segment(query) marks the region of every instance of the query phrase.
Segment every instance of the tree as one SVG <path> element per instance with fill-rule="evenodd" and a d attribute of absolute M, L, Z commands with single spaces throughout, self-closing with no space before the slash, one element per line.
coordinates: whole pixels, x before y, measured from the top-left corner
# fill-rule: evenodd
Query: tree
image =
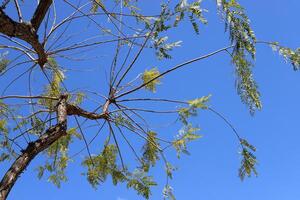
<path fill-rule="evenodd" d="M 38 168 L 38 177 L 47 176 L 49 180 L 58 186 L 67 179 L 65 172 L 69 162 L 85 150 L 87 155 L 82 161 L 82 165 L 86 167 L 85 177 L 95 188 L 110 176 L 114 184 L 123 183 L 147 199 L 151 196 L 151 187 L 156 184 L 149 170 L 156 165 L 160 158 L 165 167 L 167 179 L 163 194 L 165 198 L 175 199 L 168 180 L 172 178 L 172 173 L 175 169 L 165 156 L 166 149 L 175 148 L 178 158 L 183 153 L 188 154 L 187 145 L 200 137 L 191 117 L 196 116 L 199 110 L 207 110 L 215 114 L 231 127 L 240 144 L 242 160 L 239 175 L 241 179 L 257 173 L 255 168 L 257 163 L 254 153 L 256 148 L 240 136 L 228 119 L 209 105 L 210 94 L 187 101 L 179 99 L 158 98 L 150 96 L 143 89 L 155 92 L 163 77 L 192 63 L 215 56 L 223 52 L 227 53 L 235 71 L 237 93 L 248 107 L 251 114 L 262 108 L 259 91 L 253 76 L 252 69 L 258 44 L 269 45 L 293 65 L 294 70 L 298 70 L 300 62 L 300 49 L 295 50 L 282 46 L 278 43 L 257 40 L 243 7 L 236 0 L 217 0 L 218 11 L 229 35 L 229 45 L 209 53 L 168 68 L 151 67 L 146 64 L 140 68 L 135 65 L 143 54 L 154 52 L 158 60 L 172 59 L 170 51 L 179 46 L 181 41 L 168 42 L 168 35 L 183 23 L 189 22 L 196 34 L 207 23 L 201 1 L 190 1 L 181 0 L 174 2 L 165 1 L 153 6 L 151 13 L 144 9 L 139 9 L 143 3 L 139 1 L 122 0 L 107 2 L 96 0 L 80 2 L 43 0 L 37 6 L 33 3 L 6 0 L 2 2 L 0 10 L 1 54 L 0 67 L 1 77 L 5 83 L 2 88 L 0 119 L 1 141 L 1 161 L 11 164 L 0 182 L 0 199 L 5 199 L 19 177 L 37 155 L 42 154 L 45 160 Z M 177 135 L 166 136 L 156 131 L 155 127 L 149 125 L 148 113 L 156 114 L 159 119 L 163 113 L 177 116 L 176 124 L 181 126 Z M 101 73 L 98 68 L 99 64 L 104 65 L 105 73 L 99 76 L 99 83 L 90 83 L 87 88 L 79 83 L 82 79 L 80 74 L 73 75 L 78 62 L 82 62 L 88 68 L 92 68 L 92 73 Z M 135 162 L 135 167 L 129 166 L 122 149 L 125 145 L 131 151 L 134 158 L 129 162 Z M 71 142 L 77 143 L 81 140 L 85 147 L 75 151 L 74 155 L 69 155 Z M 86 131 L 90 126 L 99 128 L 89 141 Z M 104 141 L 99 140 L 97 135 L 109 132 Z M 90 145 L 95 140 L 99 141 L 97 148 L 91 149 Z M 140 108 L 138 102 L 149 102 L 145 108 Z M 155 108 L 151 102 L 159 102 L 163 105 Z M 99 53 L 108 54 L 108 57 L 99 57 Z M 32 5 L 32 10 L 26 8 L 26 4 Z M 87 52 L 87 59 L 82 56 L 83 52 Z M 13 92 L 8 94 L 10 87 Z M 97 50 L 103 46 L 103 51 Z M 23 86 L 17 89 L 15 85 Z"/>

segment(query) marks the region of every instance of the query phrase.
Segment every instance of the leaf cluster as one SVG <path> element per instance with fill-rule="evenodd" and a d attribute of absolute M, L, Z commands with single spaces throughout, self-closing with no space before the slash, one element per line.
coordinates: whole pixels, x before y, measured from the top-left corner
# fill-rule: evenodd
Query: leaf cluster
<path fill-rule="evenodd" d="M 37 168 L 38 174 L 38 178 L 41 179 L 46 171 L 50 174 L 48 178 L 48 180 L 58 187 L 60 187 L 63 180 L 63 182 L 67 181 L 67 176 L 65 175 L 65 171 L 68 165 L 68 162 L 71 161 L 71 160 L 68 154 L 70 144 L 73 142 L 73 138 L 75 138 L 82 139 L 80 134 L 77 132 L 76 128 L 70 128 L 65 136 L 62 137 L 54 143 L 46 150 L 47 160 L 45 165 L 44 166 L 40 166 Z"/>
<path fill-rule="evenodd" d="M 219 0 L 218 3 L 221 12 L 225 20 L 225 26 L 226 30 L 229 30 L 229 34 L 230 40 L 233 46 L 233 51 L 231 55 L 232 59 L 232 63 L 235 67 L 237 77 L 236 82 L 238 94 L 239 94 L 243 103 L 249 106 L 250 113 L 254 113 L 256 109 L 261 109 L 262 105 L 260 99 L 260 94 L 258 90 L 257 85 L 253 77 L 252 70 L 252 63 L 250 59 L 254 60 L 256 51 L 255 44 L 256 46 L 256 38 L 254 33 L 250 25 L 250 21 L 247 16 L 243 7 L 235 0 Z"/>
<path fill-rule="evenodd" d="M 252 145 L 248 143 L 249 142 L 244 139 L 241 139 L 240 143 L 242 147 L 241 155 L 242 157 L 241 166 L 239 169 L 239 176 L 243 181 L 246 176 L 250 177 L 252 174 L 253 173 L 256 177 L 258 173 L 256 169 L 257 162 L 256 157 L 253 153 L 256 151 L 256 148 Z"/>
<path fill-rule="evenodd" d="M 271 44 L 271 46 L 274 51 L 278 51 L 280 55 L 282 55 L 286 61 L 290 62 L 293 66 L 293 68 L 295 71 L 300 69 L 300 48 L 298 48 L 294 50 L 290 48 L 286 47 L 280 46 L 278 42 L 275 42 Z"/>
<path fill-rule="evenodd" d="M 156 87 L 159 83 L 160 85 L 160 80 L 159 78 L 155 78 L 157 77 L 161 74 L 160 73 L 157 68 L 153 68 L 149 70 L 145 70 L 144 73 L 143 72 L 141 79 L 142 77 L 143 84 L 145 84 L 145 89 L 150 90 L 152 92 L 156 92 Z"/>
<path fill-rule="evenodd" d="M 157 133 L 153 132 L 154 131 L 149 131 L 147 134 L 147 138 L 146 142 L 143 147 L 143 155 L 142 159 L 143 163 L 143 170 L 146 172 L 148 172 L 150 167 L 155 165 L 157 160 L 159 159 L 159 155 L 160 151 L 159 150 L 159 145 L 160 147 L 157 137 Z"/>

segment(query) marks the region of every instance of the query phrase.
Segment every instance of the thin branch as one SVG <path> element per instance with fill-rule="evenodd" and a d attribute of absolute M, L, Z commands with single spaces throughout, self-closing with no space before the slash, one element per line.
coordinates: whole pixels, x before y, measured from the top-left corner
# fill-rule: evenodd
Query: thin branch
<path fill-rule="evenodd" d="M 121 128 L 116 124 L 115 125 L 121 134 L 123 138 L 126 142 L 134 154 L 137 159 L 140 163 L 141 164 L 143 164 L 142 160 L 140 158 L 134 148 L 126 137 Z"/>
<path fill-rule="evenodd" d="M 183 67 L 194 62 L 205 59 L 221 52 L 226 51 L 226 50 L 235 47 L 232 45 L 227 47 L 226 47 L 213 52 L 193 59 L 180 64 L 162 73 L 148 81 L 133 89 L 117 96 L 115 97 L 116 99 L 134 92 L 142 88 L 148 84 L 161 77 L 165 75 L 170 73 L 171 72 Z"/>
<path fill-rule="evenodd" d="M 19 0 L 14 0 L 15 6 L 16 7 L 19 19 L 19 22 L 22 22 L 23 20 L 23 19 L 20 7 L 18 1 Z"/>
<path fill-rule="evenodd" d="M 0 97 L 0 99 L 8 99 L 12 98 L 21 99 L 46 99 L 52 100 L 56 100 L 60 99 L 56 97 L 44 96 L 29 96 L 13 95 L 7 95 L 9 96 L 4 96 Z"/>
<path fill-rule="evenodd" d="M 111 124 L 108 120 L 108 122 L 110 131 L 113 136 L 114 142 L 116 145 L 120 159 L 122 166 L 122 167 L 125 172 L 125 167 L 123 159 L 119 145 L 115 134 Z"/>
<path fill-rule="evenodd" d="M 105 120 L 102 125 L 101 125 L 99 129 L 93 138 L 88 142 L 88 146 L 92 144 L 92 143 L 97 137 L 103 128 L 107 121 Z M 71 159 L 75 157 L 85 150 L 86 148 L 86 146 L 79 151 L 71 156 L 70 157 Z"/>
<path fill-rule="evenodd" d="M 93 157 L 92 159 L 91 153 L 89 147 L 89 145 L 86 139 L 80 124 L 79 123 L 79 122 L 76 116 L 74 116 L 75 120 L 81 135 L 84 141 L 86 149 L 87 149 L 88 155 L 91 161 L 93 166 L 94 166 Z"/>

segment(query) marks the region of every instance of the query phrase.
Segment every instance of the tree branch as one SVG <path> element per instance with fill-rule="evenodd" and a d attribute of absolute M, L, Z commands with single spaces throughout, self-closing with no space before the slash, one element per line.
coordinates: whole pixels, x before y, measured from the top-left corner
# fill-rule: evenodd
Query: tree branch
<path fill-rule="evenodd" d="M 75 115 L 83 117 L 89 119 L 93 120 L 100 119 L 107 119 L 108 117 L 108 113 L 105 112 L 105 113 L 98 114 L 93 112 L 90 112 L 86 111 L 79 107 L 71 104 L 67 104 L 67 115 Z"/>
<path fill-rule="evenodd" d="M 41 0 L 39 3 L 31 20 L 31 23 L 33 27 L 36 31 L 39 29 L 40 25 L 44 18 L 48 10 L 52 3 L 52 0 Z"/>
<path fill-rule="evenodd" d="M 57 111 L 58 121 L 57 125 L 50 127 L 40 138 L 33 142 L 30 142 L 25 150 L 21 151 L 22 153 L 15 161 L 10 168 L 5 174 L 3 178 L 0 183 L 0 200 L 5 200 L 7 197 L 11 189 L 21 174 L 27 167 L 30 163 L 38 154 L 46 149 L 53 144 L 53 143 L 66 134 L 67 126 L 67 106 L 66 102 L 67 98 L 67 95 L 61 95 L 60 99 L 57 106 Z"/>
<path fill-rule="evenodd" d="M 13 20 L 0 8 L 0 25 L 1 23 L 0 29 L 0 33 L 2 33 L 10 37 L 15 37 L 20 39 L 30 44 L 36 52 L 38 56 L 38 62 L 41 67 L 45 66 L 44 65 L 47 61 L 47 55 L 42 44 L 39 42 L 37 33 L 35 29 L 31 24 L 22 22 L 22 23 L 17 22 Z"/>

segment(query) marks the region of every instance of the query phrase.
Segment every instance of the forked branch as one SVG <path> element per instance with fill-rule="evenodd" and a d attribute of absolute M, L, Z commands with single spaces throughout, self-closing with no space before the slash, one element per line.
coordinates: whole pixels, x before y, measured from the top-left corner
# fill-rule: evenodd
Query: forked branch
<path fill-rule="evenodd" d="M 55 126 L 50 127 L 40 138 L 33 142 L 30 142 L 25 150 L 21 151 L 22 153 L 15 161 L 10 168 L 5 174 L 3 178 L 0 183 L 0 200 L 5 200 L 7 197 L 11 189 L 20 175 L 27 167 L 34 158 L 40 153 L 46 149 L 53 144 L 53 143 L 66 134 L 67 126 L 67 108 L 66 103 L 67 97 L 66 95 L 62 95 L 57 106 L 57 110 L 58 122 Z"/>

